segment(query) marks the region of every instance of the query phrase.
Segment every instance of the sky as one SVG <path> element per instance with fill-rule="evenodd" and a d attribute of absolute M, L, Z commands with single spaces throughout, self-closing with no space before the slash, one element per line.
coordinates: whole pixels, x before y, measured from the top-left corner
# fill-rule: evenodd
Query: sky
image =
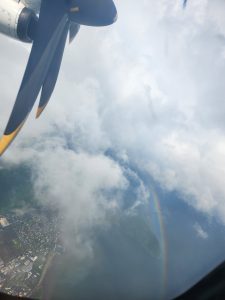
<path fill-rule="evenodd" d="M 32 111 L 23 129 L 11 146 L 1 159 L 0 167 L 15 166 L 25 163 L 31 165 L 33 177 L 33 186 L 37 199 L 43 203 L 55 203 L 67 216 L 67 222 L 76 226 L 78 233 L 76 246 L 81 248 L 80 255 L 92 255 L 92 248 L 89 242 L 85 242 L 85 253 L 82 233 L 89 228 L 95 226 L 108 226 L 108 212 L 118 213 L 124 205 L 124 193 L 130 189 L 133 183 L 132 178 L 140 183 L 134 187 L 136 197 L 130 209 L 146 204 L 153 187 L 159 192 L 164 219 L 171 241 L 177 236 L 176 241 L 170 243 L 170 253 L 177 249 L 175 245 L 181 243 L 178 239 L 188 233 L 192 247 L 198 243 L 200 248 L 204 248 L 207 242 L 211 245 L 211 264 L 218 262 L 222 257 L 214 243 L 221 242 L 220 249 L 224 249 L 225 242 L 220 239 L 224 231 L 225 219 L 225 187 L 224 183 L 225 167 L 225 106 L 224 102 L 225 90 L 224 80 L 225 70 L 225 0 L 190 0 L 184 12 L 181 1 L 153 0 L 124 0 L 115 2 L 118 10 L 118 22 L 112 26 L 104 28 L 94 28 L 82 27 L 75 41 L 66 49 L 58 82 L 50 102 L 39 120 L 35 120 L 35 111 Z M 1 35 L 0 40 L 1 50 L 0 63 L 1 67 L 0 80 L 0 133 L 3 133 L 19 87 L 29 53 L 30 47 Z M 183 225 L 183 232 L 177 228 L 177 224 Z M 169 255 L 171 263 L 176 258 Z"/>

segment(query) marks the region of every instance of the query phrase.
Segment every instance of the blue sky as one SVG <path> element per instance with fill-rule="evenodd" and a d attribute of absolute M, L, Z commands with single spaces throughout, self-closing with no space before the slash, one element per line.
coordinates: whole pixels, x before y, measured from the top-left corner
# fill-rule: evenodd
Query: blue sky
<path fill-rule="evenodd" d="M 109 226 L 108 213 L 120 213 L 125 193 L 131 188 L 135 189 L 134 209 L 147 203 L 152 187 L 158 192 L 168 244 L 169 273 L 168 278 L 171 294 L 175 285 L 172 274 L 180 280 L 180 287 L 187 285 L 221 260 L 225 244 L 223 237 L 225 221 L 225 187 L 224 183 L 225 165 L 225 107 L 224 103 L 225 87 L 224 83 L 225 67 L 225 23 L 224 18 L 225 2 L 221 0 L 190 0 L 186 10 L 182 10 L 182 1 L 150 0 L 125 0 L 115 1 L 118 8 L 119 17 L 117 23 L 107 28 L 82 28 L 73 44 L 66 49 L 57 87 L 46 110 L 40 120 L 35 121 L 33 112 L 19 136 L 4 156 L 0 165 L 19 165 L 27 162 L 33 170 L 33 186 L 37 199 L 46 205 L 54 202 L 66 216 L 65 228 L 71 223 L 78 229 L 75 243 L 79 260 L 93 257 L 92 242 L 82 240 L 84 232 L 94 226 Z M 0 35 L 1 53 L 0 64 L 3 71 L 0 75 L 1 89 L 0 129 L 2 134 L 17 93 L 29 52 L 29 47 Z M 140 183 L 131 187 L 134 182 L 131 177 Z M 110 150 L 115 155 L 108 155 Z M 180 278 L 182 271 L 185 276 Z"/>

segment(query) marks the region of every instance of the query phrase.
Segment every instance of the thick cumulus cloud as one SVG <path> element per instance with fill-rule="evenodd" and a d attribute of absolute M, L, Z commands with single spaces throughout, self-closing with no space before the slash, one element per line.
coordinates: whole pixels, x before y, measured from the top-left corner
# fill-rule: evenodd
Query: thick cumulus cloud
<path fill-rule="evenodd" d="M 114 200 L 112 193 L 113 189 L 123 189 L 126 185 L 126 181 L 123 177 L 121 170 L 114 162 L 104 156 L 98 155 L 93 156 L 83 153 L 77 154 L 73 151 L 64 150 L 59 148 L 54 150 L 54 155 L 50 157 L 47 162 L 44 158 L 47 153 L 43 152 L 38 158 L 38 168 L 36 168 L 36 178 L 35 183 L 36 191 L 38 196 L 42 195 L 41 199 L 44 203 L 46 198 L 53 205 L 56 201 L 62 210 L 64 210 L 69 223 L 74 218 L 79 219 L 85 224 L 93 223 L 94 218 L 96 223 L 100 223 L 104 221 L 104 213 L 107 208 L 116 208 L 117 204 Z M 73 206 L 73 210 L 69 209 Z"/>
<path fill-rule="evenodd" d="M 108 225 L 107 216 L 112 214 L 116 214 L 119 208 L 120 193 L 127 187 L 127 182 L 123 175 L 121 170 L 116 163 L 104 156 L 100 155 L 92 155 L 85 153 L 76 153 L 72 150 L 64 149 L 59 147 L 50 149 L 55 153 L 49 156 L 50 152 L 49 148 L 44 151 L 37 157 L 37 161 L 33 165 L 34 186 L 37 199 L 40 199 L 44 205 L 56 206 L 60 212 L 62 219 L 62 225 L 64 243 L 66 244 L 68 249 L 76 249 L 76 255 L 79 259 L 92 257 L 92 241 L 90 237 L 90 232 L 96 228 Z M 48 160 L 45 159 L 47 154 Z"/>
<path fill-rule="evenodd" d="M 149 173 L 164 188 L 170 191 L 177 190 L 185 200 L 199 210 L 218 218 L 224 223 L 225 211 L 225 190 L 223 180 L 225 172 L 225 125 L 224 121 L 225 107 L 224 103 L 225 87 L 224 83 L 225 67 L 225 27 L 224 20 L 225 2 L 221 0 L 189 0 L 187 9 L 183 12 L 181 1 L 151 0 L 124 0 L 116 2 L 119 14 L 118 22 L 112 27 L 100 29 L 82 28 L 75 42 L 66 51 L 58 84 L 50 103 L 40 120 L 34 121 L 32 115 L 18 138 L 3 158 L 4 162 L 18 163 L 33 159 L 33 164 L 38 180 L 35 186 L 38 193 L 56 201 L 66 209 L 70 204 L 85 206 L 90 198 L 97 199 L 92 201 L 91 208 L 94 218 L 99 197 L 94 198 L 103 187 L 122 189 L 126 186 L 123 171 L 119 164 L 104 156 L 108 149 L 112 149 L 119 159 Z M 1 55 L 0 62 L 6 72 L 1 72 L 1 129 L 6 122 L 17 91 L 28 52 L 26 48 L 1 36 Z M 73 182 L 83 180 L 79 188 L 63 178 L 73 178 Z M 73 202 L 71 195 L 81 201 Z M 61 195 L 65 189 L 66 195 Z"/>

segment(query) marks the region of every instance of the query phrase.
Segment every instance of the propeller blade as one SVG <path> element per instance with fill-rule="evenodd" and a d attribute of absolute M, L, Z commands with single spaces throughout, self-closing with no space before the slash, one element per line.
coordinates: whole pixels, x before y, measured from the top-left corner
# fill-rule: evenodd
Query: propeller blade
<path fill-rule="evenodd" d="M 14 139 L 22 127 L 31 110 L 38 95 L 52 61 L 55 51 L 54 51 L 59 43 L 60 38 L 68 21 L 68 18 L 66 14 L 66 9 L 64 1 L 57 1 L 57 5 L 55 0 L 42 0 L 42 2 L 36 35 L 28 62 L 21 85 L 10 117 L 3 136 L 0 141 L 0 154 L 1 156 Z"/>
<path fill-rule="evenodd" d="M 72 22 L 71 23 L 69 31 L 69 43 L 73 43 L 72 42 L 76 36 L 80 29 L 80 25 Z"/>
<path fill-rule="evenodd" d="M 47 75 L 43 84 L 42 89 L 40 100 L 36 115 L 36 118 L 40 118 L 39 117 L 47 105 L 54 89 L 58 76 L 61 64 L 64 51 L 67 37 L 69 28 L 69 23 L 67 23 L 67 25 L 64 30 L 62 34 L 61 38 L 55 52 L 53 59 L 49 68 L 48 71 Z"/>
<path fill-rule="evenodd" d="M 187 5 L 187 0 L 184 0 L 183 3 L 183 8 L 185 9 Z"/>
<path fill-rule="evenodd" d="M 117 11 L 114 2 L 111 0 L 75 0 L 71 2 L 70 15 L 70 20 L 74 22 L 82 25 L 93 26 L 105 26 L 110 25 L 116 21 L 117 19 Z"/>

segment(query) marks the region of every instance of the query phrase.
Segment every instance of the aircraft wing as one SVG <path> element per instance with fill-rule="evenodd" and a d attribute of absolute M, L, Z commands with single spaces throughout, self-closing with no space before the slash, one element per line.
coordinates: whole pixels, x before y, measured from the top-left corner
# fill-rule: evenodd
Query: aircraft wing
<path fill-rule="evenodd" d="M 49 80 L 47 75 L 52 62 L 55 56 L 60 56 L 62 53 L 56 54 L 56 50 L 62 38 L 64 39 L 66 30 L 68 30 L 69 22 L 66 7 L 66 1 L 42 0 L 37 30 L 30 55 L 24 75 L 16 100 L 10 117 L 3 136 L 0 141 L 0 154 L 1 156 L 14 139 L 24 124 L 33 106 L 42 86 L 43 86 L 43 93 L 45 90 L 45 85 L 48 84 Z"/>

